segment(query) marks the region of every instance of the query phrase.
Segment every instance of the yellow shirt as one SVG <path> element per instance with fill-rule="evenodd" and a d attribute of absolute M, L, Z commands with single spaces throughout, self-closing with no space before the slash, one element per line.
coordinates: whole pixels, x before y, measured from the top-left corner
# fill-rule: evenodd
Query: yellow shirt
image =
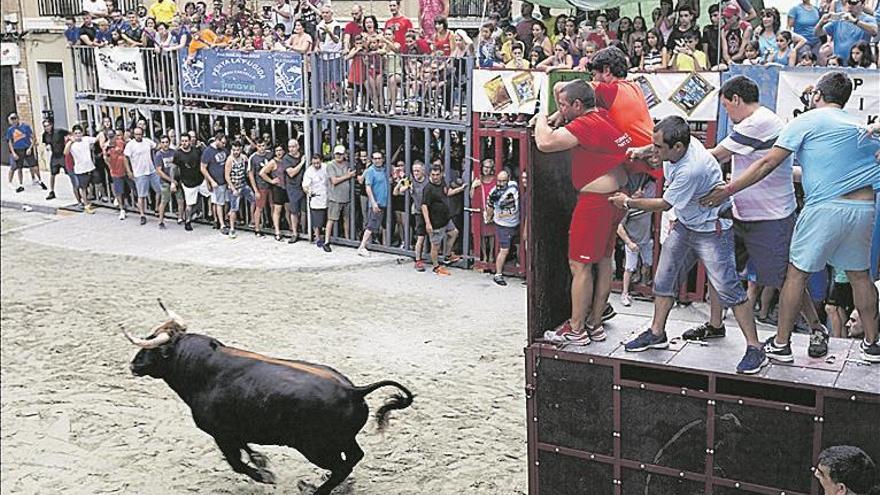
<path fill-rule="evenodd" d="M 503 43 L 500 51 L 502 58 L 502 62 L 506 64 L 508 62 L 513 59 L 512 50 L 512 41 L 508 40 Z"/>
<path fill-rule="evenodd" d="M 512 69 L 520 69 L 522 70 L 530 68 L 530 61 L 523 58 L 521 61 L 521 65 L 517 64 L 517 62 L 514 58 L 505 64 L 505 68 Z"/>
<path fill-rule="evenodd" d="M 154 18 L 157 23 L 164 23 L 169 24 L 177 12 L 178 8 L 174 0 L 164 0 L 162 1 L 157 1 L 148 9 L 148 16 Z"/>
<path fill-rule="evenodd" d="M 699 63 L 702 68 L 701 70 L 708 70 L 708 63 L 706 54 L 699 50 L 694 51 L 693 56 L 682 53 L 678 54 L 673 68 L 678 71 L 685 71 L 696 72 L 695 58 Z"/>

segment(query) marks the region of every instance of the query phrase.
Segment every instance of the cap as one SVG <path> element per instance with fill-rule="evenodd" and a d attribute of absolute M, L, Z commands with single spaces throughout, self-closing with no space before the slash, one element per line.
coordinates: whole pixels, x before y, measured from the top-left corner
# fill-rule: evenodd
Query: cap
<path fill-rule="evenodd" d="M 727 18 L 735 17 L 739 15 L 740 10 L 738 6 L 734 4 L 727 4 L 722 11 L 722 15 Z"/>
<path fill-rule="evenodd" d="M 342 145 L 338 145 L 334 147 L 334 154 L 345 154 L 347 150 L 348 149 L 344 146 Z"/>

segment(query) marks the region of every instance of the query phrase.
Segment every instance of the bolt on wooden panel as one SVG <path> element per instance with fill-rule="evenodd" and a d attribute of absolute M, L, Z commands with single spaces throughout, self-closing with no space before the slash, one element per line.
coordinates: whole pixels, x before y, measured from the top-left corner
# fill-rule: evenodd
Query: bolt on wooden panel
<path fill-rule="evenodd" d="M 704 495 L 704 483 L 674 477 L 664 476 L 647 472 L 628 469 L 624 469 L 622 475 L 622 495 Z"/>
<path fill-rule="evenodd" d="M 641 389 L 623 388 L 621 392 L 621 442 L 623 458 L 697 473 L 704 473 L 706 462 L 707 407 L 706 400 Z"/>
<path fill-rule="evenodd" d="M 539 493 L 557 495 L 610 495 L 614 494 L 613 473 L 613 466 L 559 454 L 543 451 L 539 453 L 538 475 L 539 479 Z"/>
<path fill-rule="evenodd" d="M 554 445 L 607 455 L 613 455 L 613 367 L 594 365 L 563 360 L 542 359 L 537 365 L 536 405 L 538 441 Z"/>
<path fill-rule="evenodd" d="M 715 455 L 714 474 L 720 477 L 769 486 L 782 489 L 809 492 L 811 483 L 810 473 L 813 443 L 814 416 L 727 402 L 718 402 L 716 406 L 715 427 Z"/>

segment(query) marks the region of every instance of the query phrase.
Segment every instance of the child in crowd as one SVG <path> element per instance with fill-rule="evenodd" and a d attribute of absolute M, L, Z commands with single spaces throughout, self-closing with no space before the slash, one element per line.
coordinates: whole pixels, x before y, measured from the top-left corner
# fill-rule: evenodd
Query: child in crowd
<path fill-rule="evenodd" d="M 683 46 L 678 46 L 673 50 L 673 54 L 670 63 L 670 67 L 677 71 L 694 72 L 704 70 L 708 68 L 708 60 L 706 54 L 697 48 L 699 42 L 699 38 L 695 32 L 689 32 L 685 35 Z"/>
<path fill-rule="evenodd" d="M 763 61 L 760 56 L 760 52 L 759 45 L 757 41 L 749 41 L 745 48 L 745 58 L 742 63 L 744 65 L 763 65 Z"/>
<path fill-rule="evenodd" d="M 491 23 L 485 23 L 480 29 L 477 47 L 478 64 L 480 68 L 491 68 L 502 66 L 498 62 L 498 53 L 496 41 L 492 36 L 494 25 Z"/>
<path fill-rule="evenodd" d="M 652 213 L 637 209 L 629 209 L 617 227 L 617 234 L 624 243 L 625 257 L 625 268 L 623 276 L 623 286 L 621 294 L 621 304 L 628 307 L 632 304 L 630 289 L 631 284 L 641 281 L 646 285 L 650 285 L 653 261 L 653 242 Z M 652 198 L 656 196 L 656 182 L 647 174 L 641 173 L 630 176 L 626 189 L 632 192 L 631 197 L 636 198 L 643 197 Z M 641 260 L 641 276 L 639 276 L 639 266 Z"/>

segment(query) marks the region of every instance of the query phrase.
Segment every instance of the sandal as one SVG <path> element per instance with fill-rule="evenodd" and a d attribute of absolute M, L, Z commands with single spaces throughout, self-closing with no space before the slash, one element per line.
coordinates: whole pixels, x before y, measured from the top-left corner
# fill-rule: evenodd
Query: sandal
<path fill-rule="evenodd" d="M 261 237 L 259 238 L 265 237 L 265 234 L 261 231 L 258 230 L 254 232 L 256 237 Z"/>
<path fill-rule="evenodd" d="M 281 235 L 279 234 L 275 234 L 274 237 L 275 240 L 281 242 L 283 240 Z"/>

